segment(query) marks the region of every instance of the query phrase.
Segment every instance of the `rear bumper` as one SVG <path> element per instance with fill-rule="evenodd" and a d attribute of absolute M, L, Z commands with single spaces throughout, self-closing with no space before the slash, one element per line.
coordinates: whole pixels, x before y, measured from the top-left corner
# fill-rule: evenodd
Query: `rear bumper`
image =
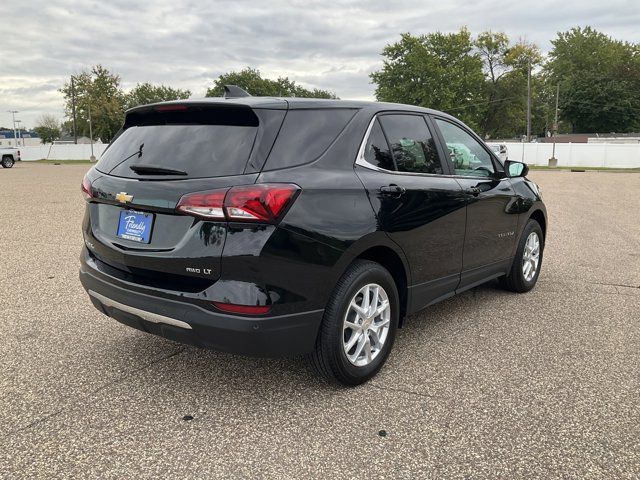
<path fill-rule="evenodd" d="M 312 311 L 271 317 L 245 317 L 225 314 L 207 310 L 191 303 L 170 299 L 129 289 L 121 282 L 91 268 L 82 258 L 80 273 L 80 280 L 95 307 L 103 313 L 126 325 L 179 342 L 239 354 L 261 356 L 278 356 L 304 354 L 313 351 L 317 334 L 323 315 L 323 310 Z"/>

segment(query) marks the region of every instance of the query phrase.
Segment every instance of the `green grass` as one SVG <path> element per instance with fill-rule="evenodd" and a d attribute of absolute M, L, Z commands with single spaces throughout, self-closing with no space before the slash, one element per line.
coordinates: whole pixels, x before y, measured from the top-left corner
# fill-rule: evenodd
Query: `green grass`
<path fill-rule="evenodd" d="M 68 164 L 72 165 L 79 164 L 91 164 L 92 162 L 88 160 L 35 160 L 37 161 L 24 162 L 26 163 L 30 163 L 53 164 Z"/>
<path fill-rule="evenodd" d="M 529 170 L 543 170 L 552 171 L 556 170 L 561 171 L 569 171 L 573 169 L 589 171 L 601 171 L 605 172 L 626 173 L 640 173 L 640 168 L 619 168 L 597 167 L 567 167 L 565 166 L 559 167 L 539 166 L 529 165 Z"/>

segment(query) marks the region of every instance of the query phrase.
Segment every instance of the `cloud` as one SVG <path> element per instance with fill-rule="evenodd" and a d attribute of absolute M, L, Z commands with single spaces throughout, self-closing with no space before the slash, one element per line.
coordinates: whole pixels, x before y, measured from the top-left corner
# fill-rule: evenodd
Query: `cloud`
<path fill-rule="evenodd" d="M 385 45 L 396 40 L 401 32 L 424 33 L 437 30 L 453 31 L 465 25 L 474 33 L 489 29 L 507 32 L 512 39 L 526 38 L 537 43 L 545 52 L 557 31 L 588 24 L 614 37 L 636 42 L 640 41 L 640 9 L 635 8 L 634 1 L 583 1 L 579 5 L 544 0 L 533 2 L 501 2 L 493 0 L 478 0 L 472 3 L 455 0 L 427 1 L 420 2 L 405 0 L 360 2 L 343 0 L 326 1 L 242 0 L 229 1 L 159 0 L 152 2 L 108 1 L 32 0 L 27 8 L 18 0 L 5 0 L 0 8 L 3 24 L 16 26 L 3 40 L 3 55 L 0 71 L 0 125 L 8 125 L 11 117 L 3 111 L 10 109 L 21 110 L 20 117 L 29 127 L 42 112 L 63 116 L 62 95 L 57 91 L 68 76 L 99 63 L 121 75 L 124 88 L 130 88 L 139 82 L 161 83 L 191 90 L 195 96 L 202 96 L 213 80 L 222 73 L 247 66 L 258 68 L 266 77 L 286 76 L 306 86 L 333 90 L 342 98 L 373 99 L 374 88 L 368 74 L 381 66 L 380 52 Z"/>

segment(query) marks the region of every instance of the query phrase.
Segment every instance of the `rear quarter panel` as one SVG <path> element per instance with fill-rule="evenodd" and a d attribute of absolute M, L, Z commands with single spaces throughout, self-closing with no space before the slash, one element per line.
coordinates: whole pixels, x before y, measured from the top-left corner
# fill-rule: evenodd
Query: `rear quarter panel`
<path fill-rule="evenodd" d="M 390 242 L 384 233 L 378 231 L 377 223 L 364 188 L 352 169 L 328 169 L 315 164 L 306 166 L 261 174 L 258 182 L 280 182 L 295 183 L 301 187 L 301 193 L 285 216 L 278 228 L 281 232 L 269 239 L 260 261 L 264 263 L 272 255 L 277 255 L 281 263 L 274 264 L 272 268 L 280 268 L 281 282 L 307 299 L 311 308 L 324 308 L 329 296 L 340 276 L 357 255 L 368 247 Z"/>

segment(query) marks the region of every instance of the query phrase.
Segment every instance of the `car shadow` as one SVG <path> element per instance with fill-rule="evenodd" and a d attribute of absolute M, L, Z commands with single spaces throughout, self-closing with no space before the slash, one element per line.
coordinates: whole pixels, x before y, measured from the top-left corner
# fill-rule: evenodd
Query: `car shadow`
<path fill-rule="evenodd" d="M 322 392 L 329 393 L 344 389 L 317 376 L 303 356 L 270 358 L 244 356 L 184 345 L 156 336 L 120 326 L 131 335 L 129 349 L 154 351 L 156 355 L 146 363 L 134 359 L 125 368 L 125 375 L 139 375 L 148 370 L 161 370 L 163 379 L 171 383 L 179 384 L 182 388 L 229 388 L 246 391 L 266 391 L 274 389 Z M 443 301 L 407 318 L 397 337 L 392 356 L 398 361 L 403 362 L 415 351 L 406 345 L 415 338 L 439 341 L 444 341 L 447 334 L 453 335 L 476 320 L 460 315 L 460 311 L 471 301 L 498 294 L 511 295 L 501 290 L 497 282 L 491 282 Z M 122 354 L 123 346 L 115 342 L 105 342 L 103 352 L 105 356 Z M 150 381 L 155 381 L 156 377 L 151 374 Z"/>

